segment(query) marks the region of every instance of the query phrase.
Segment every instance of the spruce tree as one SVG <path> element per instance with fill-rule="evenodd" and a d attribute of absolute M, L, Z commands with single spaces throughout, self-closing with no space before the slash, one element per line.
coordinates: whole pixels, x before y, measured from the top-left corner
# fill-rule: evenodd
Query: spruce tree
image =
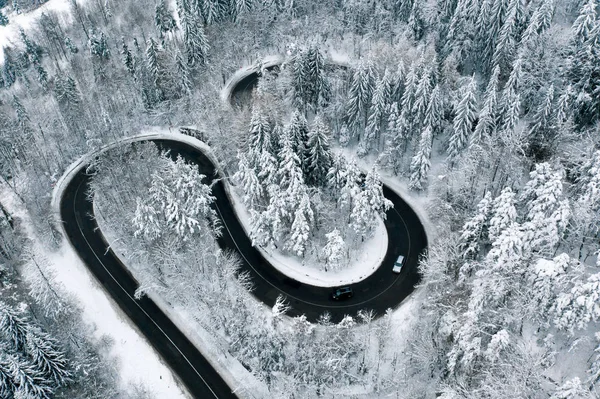
<path fill-rule="evenodd" d="M 259 166 L 257 163 L 260 154 L 264 151 L 271 154 L 274 152 L 271 135 L 272 131 L 270 120 L 261 107 L 255 104 L 252 111 L 252 115 L 249 128 L 249 138 L 248 142 L 249 148 L 249 161 L 251 166 L 255 168 L 255 170 L 259 170 Z"/>
<path fill-rule="evenodd" d="M 444 116 L 443 101 L 440 86 L 436 85 L 433 89 L 429 98 L 426 111 L 425 110 L 424 126 L 429 126 L 431 129 L 432 135 L 435 136 L 441 133 L 443 116 Z"/>
<path fill-rule="evenodd" d="M 371 98 L 373 90 L 374 74 L 373 67 L 370 62 L 361 61 L 355 71 L 350 86 L 348 94 L 347 115 L 349 127 L 355 131 L 361 128 L 365 124 L 368 107 L 370 106 Z"/>
<path fill-rule="evenodd" d="M 385 122 L 385 118 L 387 109 L 387 102 L 389 101 L 386 96 L 387 82 L 383 79 L 378 80 L 373 94 L 372 101 L 367 122 L 364 144 L 367 151 L 374 147 L 374 148 L 378 150 L 380 145 L 380 140 L 382 128 Z"/>
<path fill-rule="evenodd" d="M 450 138 L 450 142 L 448 150 L 448 157 L 452 159 L 456 158 L 465 147 L 471 134 L 473 123 L 475 119 L 476 107 L 477 103 L 476 98 L 477 85 L 474 77 L 471 77 L 466 87 L 462 98 L 457 107 L 453 125 L 453 132 Z"/>
<path fill-rule="evenodd" d="M 308 163 L 307 183 L 314 186 L 325 186 L 327 174 L 332 164 L 332 156 L 329 144 L 329 129 L 320 115 L 317 115 L 308 133 L 308 144 L 307 142 L 308 157 L 307 161 Z"/>
<path fill-rule="evenodd" d="M 27 337 L 27 352 L 35 369 L 42 375 L 45 380 L 49 381 L 51 386 L 56 387 L 66 386 L 71 380 L 72 373 L 69 369 L 68 363 L 64 353 L 60 349 L 57 341 L 48 334 L 38 330 L 34 333 L 30 331 Z"/>
<path fill-rule="evenodd" d="M 425 118 L 426 109 L 429 101 L 432 89 L 431 70 L 428 66 L 423 72 L 419 83 L 415 92 L 415 98 L 414 103 L 412 109 L 413 117 L 416 123 L 413 126 L 416 128 L 420 128 Z"/>
<path fill-rule="evenodd" d="M 163 40 L 165 35 L 171 33 L 177 29 L 177 25 L 172 13 L 168 6 L 166 5 L 165 0 L 160 0 L 155 9 L 155 23 L 156 27 L 159 32 L 159 37 Z"/>
<path fill-rule="evenodd" d="M 189 96 L 192 92 L 192 83 L 188 66 L 184 59 L 184 58 L 181 52 L 177 51 L 175 60 L 175 64 L 177 69 L 179 80 L 179 84 L 182 90 Z"/>
<path fill-rule="evenodd" d="M 496 129 L 496 123 L 498 116 L 498 82 L 500 71 L 500 67 L 496 66 L 491 75 L 486 89 L 483 108 L 481 110 L 479 114 L 479 119 L 477 125 L 471 138 L 471 145 L 479 144 L 486 138 L 493 134 Z"/>
<path fill-rule="evenodd" d="M 127 70 L 131 75 L 131 76 L 135 76 L 135 70 L 133 57 L 125 41 L 124 37 L 122 37 L 122 49 L 121 51 L 122 61 Z"/>
<path fill-rule="evenodd" d="M 165 99 L 165 93 L 163 87 L 164 72 L 159 57 L 159 52 L 158 45 L 153 38 L 149 38 L 147 42 L 146 57 L 147 67 L 151 77 L 154 85 L 155 96 L 158 101 L 161 101 Z"/>
<path fill-rule="evenodd" d="M 184 42 L 188 65 L 193 68 L 195 68 L 205 63 L 207 58 L 210 47 L 201 22 L 197 15 L 189 12 L 186 12 L 184 16 L 182 23 L 184 31 Z"/>
<path fill-rule="evenodd" d="M 308 143 L 308 125 L 303 113 L 296 109 L 292 114 L 289 125 L 287 127 L 293 150 L 298 156 L 300 158 L 301 166 L 305 179 L 308 178 L 309 168 L 309 153 L 307 145 Z"/>
<path fill-rule="evenodd" d="M 416 190 L 423 190 L 428 177 L 428 173 L 431 165 L 430 161 L 432 146 L 432 132 L 430 126 L 426 126 L 423 130 L 417 152 L 413 157 L 410 166 L 410 183 L 409 188 Z"/>

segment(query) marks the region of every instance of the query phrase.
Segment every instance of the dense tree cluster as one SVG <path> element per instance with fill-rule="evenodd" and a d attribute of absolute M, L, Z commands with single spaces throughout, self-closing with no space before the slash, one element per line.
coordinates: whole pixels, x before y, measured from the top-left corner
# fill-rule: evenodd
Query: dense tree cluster
<path fill-rule="evenodd" d="M 263 94 L 257 93 L 252 111 L 246 150 L 238 154 L 238 171 L 235 177 L 242 189 L 243 200 L 251 211 L 252 239 L 258 245 L 277 247 L 301 257 L 305 256 L 309 243 L 311 254 L 319 253 L 327 235 L 335 232 L 342 235 L 336 242 L 338 246 L 368 237 L 374 229 L 380 216 L 385 218 L 385 212 L 391 207 L 391 203 L 383 197 L 381 183 L 375 168 L 364 177 L 354 163 L 348 163 L 341 157 L 335 159 L 330 147 L 330 130 L 322 115 L 318 113 L 310 124 L 299 110 L 294 110 L 288 123 L 282 127 L 260 102 L 265 100 Z M 335 253 L 347 253 L 341 248 L 337 248 Z"/>
<path fill-rule="evenodd" d="M 317 259 L 338 271 L 387 208 L 377 173 L 390 171 L 430 202 L 429 213 L 444 240 L 433 240 L 421 268 L 426 302 L 403 355 L 380 342 L 393 341 L 386 316 L 372 328 L 367 314 L 334 324 L 325 317 L 316 325 L 294 318 L 292 327 L 280 321 L 286 303 L 281 299 L 269 317 L 257 311 L 246 290 L 251 286 L 230 255 L 216 250 L 207 181 L 182 161 L 170 161 L 154 148 L 117 156 L 109 155 L 110 165 L 99 164 L 95 189 L 104 214 L 139 262 L 140 293 L 154 289 L 190 309 L 206 309 L 202 323 L 228 342 L 224 350 L 234 354 L 279 397 L 346 395 L 345 384 L 385 395 L 456 398 L 541 397 L 566 398 L 598 396 L 597 309 L 600 216 L 598 132 L 600 109 L 600 11 L 597 0 L 462 0 L 412 1 L 212 0 L 71 2 L 72 25 L 47 9 L 31 29 L 21 32 L 6 46 L 0 72 L 0 175 L 7 188 L 22 199 L 38 233 L 53 246 L 61 240 L 50 220 L 49 198 L 54 180 L 74 158 L 149 125 L 195 125 L 206 134 L 225 170 L 231 173 L 253 220 L 253 240 L 310 261 Z M 218 92 L 232 72 L 268 54 L 289 54 L 281 69 L 264 70 L 249 108 L 229 109 L 219 103 Z M 63 307 L 45 284 L 44 259 L 25 263 L 37 284 L 30 297 L 49 305 L 38 310 L 45 317 L 64 317 Z M 21 251 L 7 217 L 1 219 L 0 254 L 3 260 Z M 42 2 L 1 2 L 0 25 L 14 15 Z M 355 162 L 336 154 L 339 146 L 381 169 L 361 173 Z M 119 192 L 108 189 L 111 181 L 128 173 L 145 176 Z M 564 369 L 560 356 L 578 356 L 587 373 Z M 0 367 L 0 376 L 18 377 L 25 384 L 28 371 Z M 10 264 L 1 264 L 0 278 L 11 274 Z M 204 247 L 206 257 L 192 251 Z M 174 191 L 176 183 L 190 189 Z"/>

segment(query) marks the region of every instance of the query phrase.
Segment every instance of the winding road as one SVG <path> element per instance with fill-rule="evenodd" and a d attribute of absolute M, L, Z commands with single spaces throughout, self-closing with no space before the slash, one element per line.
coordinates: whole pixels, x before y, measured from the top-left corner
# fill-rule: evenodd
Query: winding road
<path fill-rule="evenodd" d="M 172 157 L 182 156 L 185 160 L 198 166 L 200 172 L 208 177 L 207 184 L 213 184 L 213 193 L 216 198 L 214 206 L 224 226 L 222 236 L 217 240 L 220 247 L 238 252 L 242 259 L 242 270 L 248 272 L 254 284 L 253 295 L 268 306 L 272 306 L 280 295 L 285 296 L 290 306 L 289 316 L 304 315 L 311 321 L 315 321 L 325 312 L 330 313 L 332 322 L 339 321 L 346 315 L 355 315 L 359 310 L 371 309 L 380 317 L 387 309 L 397 307 L 413 290 L 420 278 L 417 268 L 419 259 L 427 247 L 427 238 L 424 228 L 415 212 L 401 197 L 384 184 L 383 193 L 394 205 L 387 213 L 385 224 L 388 237 L 387 252 L 380 267 L 369 277 L 351 286 L 354 291 L 354 297 L 342 302 L 334 302 L 330 296 L 332 289 L 309 285 L 291 279 L 269 264 L 252 244 L 241 225 L 226 192 L 225 184 L 211 160 L 196 146 L 174 139 L 143 139 L 139 141 L 152 141 L 165 150 L 169 150 Z M 87 194 L 91 178 L 84 167 L 80 168 L 65 184 L 64 194 L 60 199 L 60 213 L 65 233 L 83 261 L 112 298 L 132 321 L 196 398 L 237 398 L 233 391 L 208 361 L 152 300 L 146 297 L 136 300 L 134 294 L 138 284 L 111 249 L 95 221 L 92 201 Z M 401 274 L 393 274 L 392 266 L 399 255 L 405 255 L 405 263 Z M 245 90 L 257 80 L 256 75 L 242 80 L 238 86 Z"/>
<path fill-rule="evenodd" d="M 215 207 L 223 223 L 223 233 L 218 242 L 221 247 L 239 252 L 243 260 L 241 268 L 249 273 L 255 286 L 254 296 L 269 306 L 273 305 L 280 294 L 286 296 L 291 307 L 289 312 L 291 316 L 304 314 L 309 320 L 314 321 L 327 310 L 333 321 L 338 321 L 346 315 L 353 314 L 362 309 L 373 309 L 379 317 L 389 308 L 395 308 L 412 291 L 419 278 L 417 267 L 419 257 L 427 247 L 427 238 L 423 227 L 417 216 L 404 200 L 385 185 L 383 194 L 395 204 L 388 212 L 385 224 L 389 238 L 387 252 L 381 265 L 374 274 L 362 281 L 352 285 L 355 293 L 354 297 L 341 303 L 335 302 L 330 298 L 331 289 L 304 284 L 293 280 L 279 272 L 264 259 L 245 234 L 226 194 L 224 184 L 211 161 L 202 151 L 189 144 L 175 140 L 153 140 L 159 147 L 170 150 L 172 158 L 180 155 L 189 162 L 197 164 L 200 172 L 206 175 L 210 183 L 217 179 L 213 187 L 213 193 L 216 198 Z M 93 203 L 87 194 L 90 180 L 84 167 L 68 182 L 59 205 L 65 233 L 87 266 L 115 301 L 140 330 L 168 364 L 179 376 L 192 394 L 198 398 L 225 398 L 236 397 L 220 376 L 187 338 L 151 300 L 144 296 L 140 301 L 133 298 L 138 284 L 108 245 L 93 216 Z M 393 264 L 400 253 L 406 256 L 405 265 L 400 275 L 391 272 Z"/>

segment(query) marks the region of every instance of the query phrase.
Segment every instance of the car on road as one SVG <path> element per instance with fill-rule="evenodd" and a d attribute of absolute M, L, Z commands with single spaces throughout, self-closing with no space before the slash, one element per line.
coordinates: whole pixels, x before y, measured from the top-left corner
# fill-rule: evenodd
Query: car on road
<path fill-rule="evenodd" d="M 403 255 L 400 255 L 395 262 L 393 267 L 392 271 L 397 274 L 401 272 L 403 266 L 404 260 L 405 259 Z"/>
<path fill-rule="evenodd" d="M 331 296 L 333 300 L 339 300 L 348 299 L 353 297 L 353 292 L 352 288 L 348 287 L 342 287 L 334 290 Z"/>

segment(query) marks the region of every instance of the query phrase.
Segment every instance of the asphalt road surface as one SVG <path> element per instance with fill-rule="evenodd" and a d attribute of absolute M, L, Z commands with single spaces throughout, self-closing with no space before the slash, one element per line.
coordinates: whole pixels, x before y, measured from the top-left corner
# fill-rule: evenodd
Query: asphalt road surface
<path fill-rule="evenodd" d="M 218 240 L 220 247 L 238 252 L 242 260 L 242 269 L 249 273 L 254 284 L 253 296 L 272 307 L 279 295 L 285 296 L 291 308 L 288 314 L 292 316 L 304 314 L 308 320 L 315 321 L 325 312 L 330 313 L 332 321 L 339 321 L 346 315 L 353 315 L 361 309 L 372 310 L 380 317 L 389 308 L 395 308 L 411 293 L 420 278 L 417 268 L 419 258 L 427 246 L 427 238 L 423 227 L 414 211 L 394 192 L 384 185 L 384 194 L 395 206 L 387 212 L 385 224 L 388 236 L 388 249 L 382 264 L 371 276 L 360 282 L 352 285 L 354 296 L 339 303 L 330 298 L 332 289 L 304 284 L 289 278 L 270 265 L 252 245 L 250 239 L 245 233 L 226 195 L 223 183 L 210 160 L 199 150 L 187 144 L 172 140 L 151 140 L 164 149 L 169 150 L 172 157 L 180 155 L 188 161 L 197 164 L 200 172 L 208 177 L 206 183 L 213 183 L 213 193 L 216 198 L 215 207 L 223 223 L 223 234 Z M 61 202 L 61 214 L 68 237 L 88 267 L 111 296 L 142 332 L 196 398 L 225 398 L 236 397 L 228 386 L 185 336 L 152 301 L 145 297 L 136 301 L 133 296 L 138 284 L 108 246 L 93 217 L 93 205 L 87 194 L 90 178 L 83 169 L 69 183 Z M 391 267 L 400 254 L 406 257 L 401 274 L 394 274 Z"/>

